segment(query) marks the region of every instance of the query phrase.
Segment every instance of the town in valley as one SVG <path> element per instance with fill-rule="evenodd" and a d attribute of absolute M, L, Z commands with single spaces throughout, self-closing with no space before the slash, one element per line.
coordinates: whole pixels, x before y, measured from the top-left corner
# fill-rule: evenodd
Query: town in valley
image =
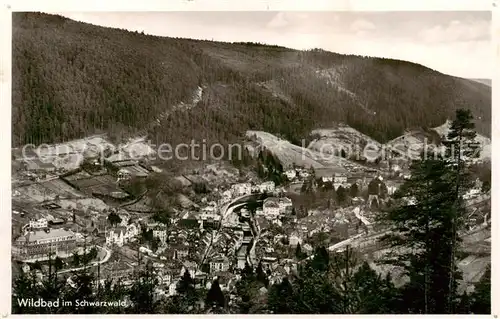
<path fill-rule="evenodd" d="M 13 12 L 13 102 L 11 165 L 11 224 L 12 312 L 25 314 L 166 313 L 201 314 L 415 314 L 490 313 L 491 234 L 491 82 L 453 76 L 404 60 L 332 53 L 324 49 L 295 49 L 256 42 L 222 42 L 181 38 L 83 23 L 60 15 Z M 340 13 L 337 20 L 322 12 L 308 14 L 312 23 L 349 23 L 353 28 L 394 18 L 411 31 L 425 13 L 360 13 L 352 16 Z M 267 29 L 302 17 L 298 14 L 270 13 Z M 457 12 L 449 28 L 476 20 Z M 156 13 L 180 21 L 193 21 L 187 13 Z M 207 13 L 203 17 L 215 24 L 225 21 L 226 14 Z M 235 12 L 236 29 L 248 23 L 249 15 Z M 491 15 L 470 13 L 480 23 L 491 25 Z"/>

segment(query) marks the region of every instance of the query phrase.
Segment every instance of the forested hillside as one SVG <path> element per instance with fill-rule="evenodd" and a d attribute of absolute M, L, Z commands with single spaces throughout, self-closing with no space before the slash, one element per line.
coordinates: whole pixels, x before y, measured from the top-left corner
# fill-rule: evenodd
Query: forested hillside
<path fill-rule="evenodd" d="M 342 55 L 320 50 L 300 51 L 274 46 L 267 46 L 251 43 L 227 43 L 158 37 L 76 22 L 59 16 L 36 13 L 13 13 L 13 147 L 25 143 L 55 142 L 81 137 L 97 132 L 135 132 L 147 130 L 154 141 L 176 143 L 199 139 L 210 141 L 231 142 L 241 137 L 246 130 L 261 130 L 280 135 L 295 143 L 317 127 L 327 127 L 333 122 L 343 122 L 381 142 L 385 142 L 403 133 L 408 127 L 441 125 L 458 108 L 470 108 L 475 115 L 478 132 L 490 136 L 491 88 L 479 83 L 445 75 L 416 64 L 394 60 Z M 179 108 L 161 121 L 159 126 L 152 126 L 158 116 L 181 102 L 189 102 L 198 86 L 203 88 L 202 98 L 195 107 L 187 109 Z"/>

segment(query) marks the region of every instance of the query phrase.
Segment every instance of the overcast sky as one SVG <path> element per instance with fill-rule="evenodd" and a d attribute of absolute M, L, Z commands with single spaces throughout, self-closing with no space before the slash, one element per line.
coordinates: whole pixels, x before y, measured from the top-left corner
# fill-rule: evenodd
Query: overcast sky
<path fill-rule="evenodd" d="M 493 52 L 490 39 L 491 13 L 478 11 L 390 12 L 253 12 L 246 11 L 232 12 L 186 11 L 182 12 L 87 12 L 58 13 L 69 18 L 99 25 L 122 28 L 156 35 L 225 41 L 249 41 L 280 45 L 298 49 L 320 48 L 334 52 L 393 58 L 419 63 L 447 74 L 470 78 L 492 78 Z"/>

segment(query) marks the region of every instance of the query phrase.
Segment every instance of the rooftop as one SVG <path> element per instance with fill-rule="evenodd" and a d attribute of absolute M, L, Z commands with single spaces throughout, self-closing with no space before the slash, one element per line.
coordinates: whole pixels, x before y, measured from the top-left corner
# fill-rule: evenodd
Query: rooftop
<path fill-rule="evenodd" d="M 281 199 L 280 197 L 280 202 L 285 203 L 292 203 L 292 200 L 290 198 L 286 197 L 282 197 Z"/>
<path fill-rule="evenodd" d="M 131 267 L 125 263 L 124 262 L 114 261 L 115 262 L 108 263 L 104 265 L 104 271 L 110 271 L 108 272 L 118 271 L 122 271 L 131 269 Z"/>
<path fill-rule="evenodd" d="M 60 228 L 58 229 L 52 229 L 48 232 L 41 230 L 31 232 L 24 236 L 25 240 L 29 242 L 32 242 L 40 240 L 50 239 L 60 237 L 72 236 L 76 235 L 71 231 Z"/>
<path fill-rule="evenodd" d="M 137 162 L 133 160 L 129 159 L 125 159 L 123 160 L 119 160 L 111 161 L 113 164 L 114 165 L 118 167 L 122 167 L 133 166 L 137 164 Z"/>
<path fill-rule="evenodd" d="M 213 262 L 229 262 L 229 259 L 225 256 L 219 256 L 214 258 L 210 261 Z"/>
<path fill-rule="evenodd" d="M 131 165 L 133 166 L 128 166 L 119 170 L 123 171 L 122 170 L 127 172 L 133 175 L 138 176 L 147 176 L 149 172 L 144 168 L 140 166 L 136 165 Z"/>
<path fill-rule="evenodd" d="M 278 202 L 274 201 L 265 201 L 263 205 L 265 207 L 279 207 L 279 206 Z"/>
<path fill-rule="evenodd" d="M 120 226 L 116 227 L 112 229 L 111 230 L 116 233 L 123 232 L 124 234 L 127 230 L 127 228 L 123 226 Z"/>
<path fill-rule="evenodd" d="M 341 167 L 324 167 L 320 168 L 315 168 L 315 176 L 318 177 L 332 177 L 336 174 L 347 174 L 348 172 L 347 170 Z"/>
<path fill-rule="evenodd" d="M 274 185 L 275 184 L 274 181 L 266 181 L 261 184 L 262 185 Z"/>
<path fill-rule="evenodd" d="M 117 153 L 113 154 L 106 159 L 109 162 L 114 164 L 114 163 L 123 161 L 127 161 L 132 160 L 128 155 L 122 152 Z"/>

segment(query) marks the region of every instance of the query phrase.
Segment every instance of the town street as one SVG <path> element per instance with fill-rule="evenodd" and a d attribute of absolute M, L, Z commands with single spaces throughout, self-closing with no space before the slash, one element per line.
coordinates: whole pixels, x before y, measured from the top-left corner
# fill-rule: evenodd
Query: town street
<path fill-rule="evenodd" d="M 106 253 L 105 257 L 102 260 L 94 262 L 87 266 L 79 267 L 63 270 L 58 272 L 58 274 L 61 274 L 76 271 L 95 266 L 102 264 L 107 262 L 111 256 L 112 252 L 107 248 L 99 246 L 95 246 L 105 251 Z"/>
<path fill-rule="evenodd" d="M 214 238 L 217 238 L 217 235 L 220 231 L 224 224 L 224 221 L 233 213 L 235 209 L 240 207 L 246 205 L 250 199 L 261 195 L 262 194 L 252 194 L 248 195 L 243 195 L 238 197 L 223 205 L 220 211 L 221 219 L 220 225 L 218 229 L 211 235 L 210 242 L 207 246 L 200 263 L 199 268 L 203 264 L 209 254 L 212 247 L 214 243 Z"/>

